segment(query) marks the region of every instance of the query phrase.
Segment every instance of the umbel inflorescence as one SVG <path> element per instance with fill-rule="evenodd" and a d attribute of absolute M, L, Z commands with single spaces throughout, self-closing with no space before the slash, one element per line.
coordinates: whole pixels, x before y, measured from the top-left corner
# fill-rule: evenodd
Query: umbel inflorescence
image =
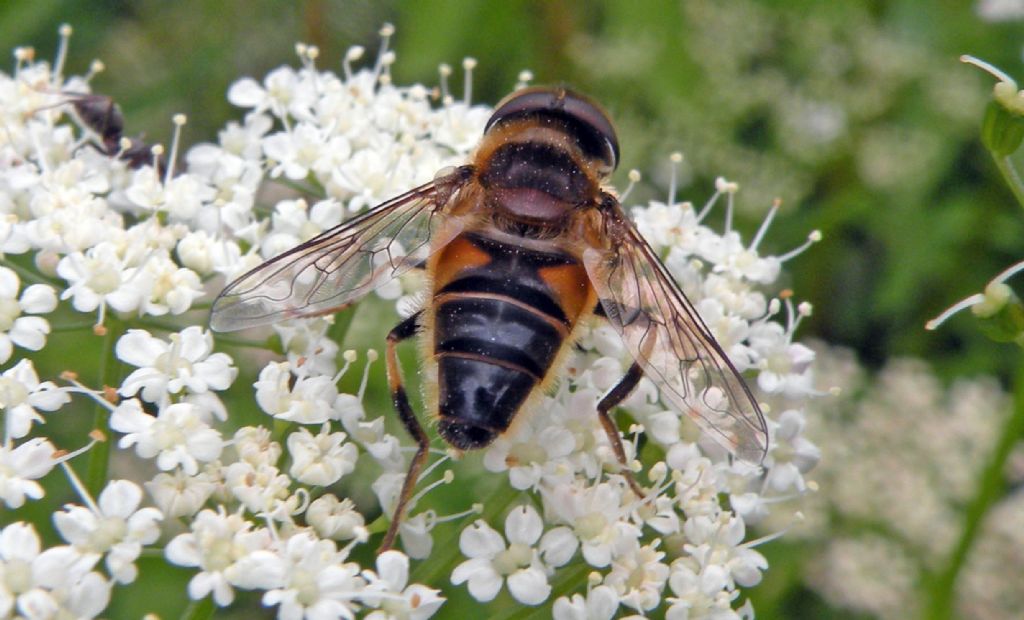
<path fill-rule="evenodd" d="M 776 209 L 749 243 L 730 224 L 737 184 L 720 179 L 713 196 L 700 208 L 674 198 L 633 207 L 634 218 L 732 360 L 754 385 L 768 416 L 769 450 L 761 468 L 733 458 L 661 400 L 646 379 L 624 404 L 625 443 L 646 498 L 632 496 L 595 412 L 596 403 L 623 375 L 631 361 L 616 332 L 597 323 L 585 330 L 556 389 L 482 456 L 488 493 L 482 503 L 442 504 L 433 490 L 453 478 L 447 454 L 436 449 L 399 534 L 401 551 L 372 554 L 401 486 L 412 444 L 384 426 L 390 411 L 365 404 L 376 352 L 341 351 L 332 316 L 275 325 L 270 338 L 281 355 L 256 354 L 239 339 L 217 341 L 205 327 L 205 308 L 224 281 L 356 214 L 433 177 L 440 168 L 465 162 L 491 111 L 471 102 L 472 60 L 465 61 L 466 96 L 456 100 L 447 90 L 448 68 L 442 67 L 440 89 L 393 85 L 387 26 L 375 61 L 357 68 L 363 49 L 348 50 L 339 75 L 316 68 L 317 49 L 298 45 L 301 64 L 233 84 L 227 98 L 245 112 L 208 142 L 179 153 L 180 117 L 172 146 L 138 158 L 139 141 L 104 142 L 103 128 L 81 113 L 91 78 L 63 76 L 68 27 L 56 62 L 37 62 L 29 48 L 17 49 L 14 75 L 0 75 L 0 301 L 4 442 L 0 450 L 0 498 L 14 519 L 0 533 L 0 567 L 24 578 L 0 580 L 0 617 L 63 612 L 82 618 L 101 615 L 122 584 L 145 578 L 134 564 L 144 549 L 160 549 L 167 562 L 193 570 L 187 596 L 227 607 L 248 589 L 283 618 L 426 618 L 444 604 L 441 588 L 465 587 L 476 602 L 508 605 L 504 590 L 522 605 L 548 605 L 556 618 L 612 618 L 616 613 L 688 618 L 750 615 L 740 590 L 757 584 L 768 565 L 746 529 L 813 486 L 804 478 L 820 454 L 802 434 L 806 401 L 815 395 L 811 351 L 794 339 L 797 325 L 811 310 L 785 293 L 769 297 L 786 256 L 763 256 L 758 249 Z M 60 543 L 44 548 L 38 534 L 49 526 L 17 519 L 27 502 L 45 501 L 40 481 L 59 466 L 79 499 L 52 514 Z M 77 323 L 89 333 L 89 349 L 75 356 L 110 357 L 103 377 L 78 376 L 73 358 L 57 355 L 67 372 L 38 377 L 37 367 L 52 366 L 66 332 Z M 413 273 L 375 292 L 398 312 L 369 322 L 384 336 L 399 314 L 409 316 L 420 304 L 421 277 Z M 57 433 L 61 410 L 92 401 L 98 412 L 90 436 Z M 410 559 L 431 565 L 432 581 L 412 583 Z M 252 401 L 221 396 L 237 382 L 253 386 Z M 355 481 L 370 487 L 378 502 L 346 496 Z M 723 231 L 703 223 L 715 208 L 726 211 Z M 352 373 L 362 378 L 350 393 L 338 387 Z M 127 459 L 143 460 L 148 467 L 118 467 Z M 118 455 L 111 467 L 104 442 Z"/>

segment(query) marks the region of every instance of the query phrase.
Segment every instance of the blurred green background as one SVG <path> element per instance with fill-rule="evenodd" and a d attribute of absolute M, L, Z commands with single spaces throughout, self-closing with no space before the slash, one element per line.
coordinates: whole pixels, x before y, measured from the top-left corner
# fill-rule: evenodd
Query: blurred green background
<path fill-rule="evenodd" d="M 979 291 L 992 276 L 1022 257 L 1022 214 L 978 139 L 978 129 L 993 80 L 957 61 L 960 54 L 978 55 L 1020 78 L 1024 21 L 982 19 L 977 2 L 904 0 L 717 2 L 450 1 L 376 2 L 242 0 L 144 1 L 7 0 L 0 4 L 0 50 L 31 44 L 41 57 L 53 57 L 59 23 L 74 25 L 67 73 L 84 73 L 94 58 L 102 59 L 107 69 L 91 82 L 95 91 L 112 95 L 125 110 L 126 133 L 165 143 L 174 112 L 187 113 L 186 142 L 211 141 L 226 120 L 240 115 L 224 99 L 229 83 L 242 76 L 260 77 L 281 64 L 297 64 L 293 43 L 300 41 L 320 46 L 320 67 L 340 71 L 340 59 L 350 45 L 364 45 L 372 63 L 382 22 L 395 24 L 395 83 L 437 85 L 437 66 L 444 61 L 456 68 L 452 91 L 462 93 L 460 61 L 468 55 L 480 61 L 474 75 L 474 100 L 493 104 L 511 89 L 522 69 L 532 70 L 536 83 L 568 83 L 602 101 L 619 124 L 624 163 L 614 179 L 622 188 L 628 168 L 642 169 L 645 181 L 633 200 L 665 195 L 671 151 L 687 156 L 680 198 L 703 202 L 718 175 L 740 182 L 738 226 L 749 240 L 775 197 L 783 199 L 783 211 L 760 248 L 779 255 L 801 244 L 812 229 L 821 229 L 825 240 L 786 266 L 789 287 L 814 306 L 814 315 L 802 324 L 802 335 L 853 348 L 862 363 L 877 368 L 894 356 L 911 355 L 929 360 L 946 380 L 960 374 L 992 373 L 1006 380 L 1016 365 L 1017 349 L 990 343 L 964 315 L 935 332 L 924 332 L 924 323 L 957 300 Z M 762 548 L 773 564 L 766 585 L 750 590 L 760 617 L 844 617 L 797 584 L 794 552 L 781 545 Z"/>

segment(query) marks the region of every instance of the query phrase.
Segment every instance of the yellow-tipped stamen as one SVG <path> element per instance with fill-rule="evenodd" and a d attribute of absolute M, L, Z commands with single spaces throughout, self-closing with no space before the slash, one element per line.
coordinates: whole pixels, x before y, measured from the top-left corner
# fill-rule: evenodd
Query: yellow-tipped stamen
<path fill-rule="evenodd" d="M 629 184 L 619 197 L 620 203 L 624 203 L 637 184 L 638 184 L 642 177 L 641 173 L 635 169 L 631 169 L 628 173 Z"/>
<path fill-rule="evenodd" d="M 385 23 L 378 32 L 381 39 L 381 43 L 374 69 L 375 82 L 380 78 L 385 67 L 384 60 L 385 56 L 388 52 L 390 39 L 393 35 L 395 30 L 393 25 L 389 23 Z"/>
<path fill-rule="evenodd" d="M 172 116 L 172 121 L 174 125 L 174 129 L 171 146 L 171 149 L 164 178 L 164 185 L 168 185 L 174 175 L 175 165 L 181 139 L 182 127 L 187 123 L 187 119 L 186 115 L 179 113 Z"/>
<path fill-rule="evenodd" d="M 62 75 L 66 60 L 70 38 L 73 32 L 72 27 L 68 24 L 63 24 L 58 28 L 59 38 L 59 42 L 52 72 L 53 82 L 59 85 L 63 80 Z"/>
<path fill-rule="evenodd" d="M 462 65 L 464 72 L 464 103 L 467 107 L 471 105 L 472 97 L 472 78 L 473 70 L 477 65 L 477 59 L 470 57 L 468 57 L 463 60 Z"/>
<path fill-rule="evenodd" d="M 365 52 L 365 48 L 361 46 L 351 46 L 346 52 L 342 64 L 346 82 L 351 81 L 353 74 L 351 63 L 355 62 L 361 59 Z"/>
<path fill-rule="evenodd" d="M 519 72 L 517 78 L 517 82 L 515 85 L 516 90 L 522 89 L 528 87 L 530 82 L 535 78 L 532 72 L 528 70 L 523 70 Z"/>
<path fill-rule="evenodd" d="M 448 79 L 452 72 L 451 66 L 446 63 L 442 63 L 438 66 L 438 70 L 442 103 L 446 107 L 450 105 L 451 97 L 448 85 Z"/>
<path fill-rule="evenodd" d="M 670 177 L 667 203 L 670 207 L 675 204 L 678 180 L 679 167 L 683 160 L 683 154 L 680 152 L 673 152 L 669 158 L 671 166 L 670 171 Z"/>

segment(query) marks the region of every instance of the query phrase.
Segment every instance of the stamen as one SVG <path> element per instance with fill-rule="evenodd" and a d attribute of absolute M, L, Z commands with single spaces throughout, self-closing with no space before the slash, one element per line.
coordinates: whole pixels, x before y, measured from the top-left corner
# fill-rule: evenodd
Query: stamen
<path fill-rule="evenodd" d="M 171 118 L 174 125 L 174 131 L 172 139 L 171 150 L 164 178 L 164 185 L 167 186 L 173 177 L 181 138 L 182 128 L 186 123 L 187 119 L 186 115 L 178 113 Z"/>
<path fill-rule="evenodd" d="M 781 199 L 776 198 L 773 203 L 766 217 L 755 236 L 748 249 L 752 251 L 756 250 L 771 224 L 781 205 Z"/>
<path fill-rule="evenodd" d="M 751 548 L 778 539 L 787 533 L 794 525 L 803 521 L 804 517 L 803 513 L 797 511 L 794 515 L 794 520 L 788 525 L 781 530 L 771 534 L 769 534 L 759 538 L 744 542 L 740 546 L 746 548 Z"/>
<path fill-rule="evenodd" d="M 723 192 L 719 187 L 721 181 L 725 181 L 720 176 L 716 181 L 716 190 L 708 200 L 705 205 L 697 215 L 697 222 L 700 223 L 710 212 Z"/>
<path fill-rule="evenodd" d="M 621 194 L 619 198 L 620 203 L 624 203 L 642 177 L 640 171 L 635 169 L 631 169 L 628 174 L 629 185 L 627 187 Z"/>
<path fill-rule="evenodd" d="M 679 166 L 683 160 L 683 155 L 679 152 L 674 152 L 669 157 L 671 165 L 668 198 L 667 205 L 672 207 L 675 203 L 677 187 Z"/>
<path fill-rule="evenodd" d="M 160 157 L 164 154 L 164 146 L 157 144 L 152 146 L 150 150 L 153 156 L 152 165 L 155 170 L 159 170 Z M 129 147 L 131 144 L 131 140 L 127 138 L 122 138 L 121 144 L 123 148 L 126 142 Z"/>
<path fill-rule="evenodd" d="M 367 350 L 367 362 L 364 368 L 364 372 L 361 381 L 360 387 L 358 393 L 358 399 L 362 402 L 367 386 L 370 367 L 378 358 L 377 350 L 372 349 Z"/>
<path fill-rule="evenodd" d="M 97 505 L 91 495 L 72 468 L 67 463 L 67 459 L 62 459 L 60 465 L 68 478 L 71 485 L 87 507 L 96 515 L 101 515 L 102 512 Z"/>
<path fill-rule="evenodd" d="M 347 50 L 343 60 L 343 70 L 346 82 L 351 81 L 353 74 L 351 63 L 360 60 L 363 56 L 365 52 L 365 48 L 361 46 L 352 46 Z"/>
<path fill-rule="evenodd" d="M 59 85 L 62 81 L 62 74 L 66 60 L 69 43 L 73 30 L 69 24 L 62 24 L 58 30 L 60 38 L 52 72 L 53 81 Z"/>
<path fill-rule="evenodd" d="M 411 498 L 409 502 L 410 505 L 414 505 L 428 493 L 435 488 L 442 485 L 451 483 L 454 479 L 454 473 L 450 470 L 446 470 L 442 478 L 433 482 L 425 487 Z"/>
<path fill-rule="evenodd" d="M 738 192 L 739 188 L 737 183 L 728 181 L 723 177 L 718 177 L 715 182 L 716 190 L 716 196 L 721 193 L 727 194 L 727 209 L 724 230 L 724 234 L 730 233 L 732 224 L 734 207 L 734 195 Z"/>
<path fill-rule="evenodd" d="M 451 97 L 448 85 L 448 78 L 452 73 L 452 67 L 446 63 L 441 63 L 438 67 L 439 78 L 440 82 L 441 97 L 443 104 L 447 107 L 449 104 Z"/>
<path fill-rule="evenodd" d="M 971 55 L 960 55 L 959 60 L 964 63 L 974 66 L 987 72 L 1001 82 L 1007 83 L 1013 86 L 1014 90 L 1018 89 L 1016 83 L 1008 74 L 987 62 L 981 60 Z"/>
<path fill-rule="evenodd" d="M 464 103 L 468 108 L 471 104 L 472 98 L 472 78 L 473 70 L 477 65 L 477 60 L 471 57 L 467 57 L 463 61 L 462 65 L 465 73 L 464 78 Z"/>
<path fill-rule="evenodd" d="M 388 51 L 382 56 L 381 61 L 382 72 L 378 77 L 378 83 L 383 86 L 391 85 L 392 81 L 391 72 L 391 67 L 394 63 L 396 59 L 396 54 L 392 51 Z"/>
<path fill-rule="evenodd" d="M 426 479 L 433 471 L 443 464 L 451 460 L 449 455 L 445 451 L 438 460 L 431 464 L 422 472 L 420 476 L 422 479 Z"/>
<path fill-rule="evenodd" d="M 34 59 L 35 53 L 34 48 L 25 46 L 15 48 L 13 54 L 16 61 L 15 68 L 15 77 L 18 77 L 19 74 L 24 65 L 30 63 Z"/>
<path fill-rule="evenodd" d="M 88 72 L 85 74 L 84 79 L 87 83 L 97 74 L 105 70 L 105 64 L 100 60 L 97 59 L 92 61 L 90 64 Z"/>
<path fill-rule="evenodd" d="M 357 351 L 351 349 L 344 351 L 343 358 L 345 362 L 341 369 L 336 373 L 332 379 L 332 383 L 337 384 L 346 373 L 350 367 L 352 363 L 356 361 L 357 357 Z"/>
<path fill-rule="evenodd" d="M 436 526 L 436 524 L 459 520 L 475 514 L 482 514 L 484 509 L 483 503 L 474 503 L 470 509 L 460 512 L 444 516 L 433 516 L 431 521 L 432 525 Z"/>
<path fill-rule="evenodd" d="M 526 88 L 529 84 L 534 78 L 534 76 L 532 72 L 528 70 L 523 70 L 518 74 L 517 78 L 517 82 L 515 85 L 515 90 Z"/>
<path fill-rule="evenodd" d="M 985 301 L 985 295 L 981 293 L 977 293 L 966 298 L 958 302 L 933 319 L 929 321 L 925 324 L 925 329 L 931 331 L 936 329 L 953 315 L 965 309 L 981 303 Z"/>
<path fill-rule="evenodd" d="M 1009 267 L 992 279 L 991 283 L 1001 283 L 1020 272 L 1024 270 L 1024 260 Z"/>
<path fill-rule="evenodd" d="M 809 234 L 805 243 L 778 258 L 779 262 L 785 262 L 801 254 L 814 244 L 822 240 L 822 233 L 818 230 L 814 230 Z"/>
<path fill-rule="evenodd" d="M 380 78 L 385 67 L 385 57 L 388 52 L 389 43 L 391 36 L 393 36 L 395 30 L 393 25 L 389 23 L 385 23 L 378 32 L 381 39 L 381 45 L 378 54 L 373 73 L 376 81 Z"/>

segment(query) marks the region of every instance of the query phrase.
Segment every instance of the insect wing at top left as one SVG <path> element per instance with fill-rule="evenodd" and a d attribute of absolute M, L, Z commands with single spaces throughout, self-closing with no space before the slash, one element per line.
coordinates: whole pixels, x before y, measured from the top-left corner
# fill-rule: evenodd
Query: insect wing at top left
<path fill-rule="evenodd" d="M 472 178 L 468 168 L 460 168 L 384 203 L 355 219 L 345 222 L 262 264 L 229 284 L 214 302 L 210 324 L 215 331 L 230 331 L 274 323 L 285 319 L 323 315 L 340 309 L 417 265 L 461 232 L 465 222 L 458 217 L 448 217 Z"/>

